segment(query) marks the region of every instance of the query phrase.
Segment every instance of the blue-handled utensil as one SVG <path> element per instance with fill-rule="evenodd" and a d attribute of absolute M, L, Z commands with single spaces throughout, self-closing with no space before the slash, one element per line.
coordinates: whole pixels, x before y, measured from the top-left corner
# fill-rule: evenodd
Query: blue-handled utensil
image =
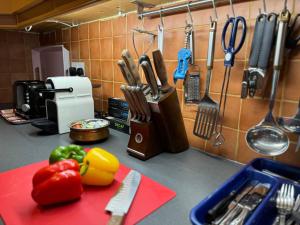
<path fill-rule="evenodd" d="M 226 22 L 223 29 L 222 34 L 222 47 L 225 54 L 224 63 L 225 68 L 224 77 L 222 85 L 220 100 L 219 105 L 219 129 L 217 125 L 215 128 L 214 141 L 214 146 L 218 146 L 224 143 L 225 139 L 222 133 L 223 122 L 221 121 L 224 119 L 226 102 L 229 83 L 231 71 L 231 68 L 234 64 L 235 55 L 239 52 L 243 45 L 245 41 L 246 33 L 247 29 L 246 22 L 245 18 L 240 16 L 235 17 L 235 16 L 231 0 L 230 2 L 231 6 L 234 17 L 230 17 Z M 236 46 L 236 40 L 238 32 L 242 32 L 241 37 L 238 44 Z M 230 37 L 228 43 L 226 43 L 226 34 Z M 223 106 L 222 113 L 222 117 L 220 117 L 220 110 Z M 231 30 L 228 28 L 231 27 Z"/>

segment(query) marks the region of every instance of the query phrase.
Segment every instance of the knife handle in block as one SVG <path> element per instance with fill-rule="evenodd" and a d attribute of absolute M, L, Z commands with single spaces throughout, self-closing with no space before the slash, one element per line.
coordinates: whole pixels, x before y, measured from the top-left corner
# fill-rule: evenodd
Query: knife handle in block
<path fill-rule="evenodd" d="M 153 56 L 154 64 L 157 75 L 162 85 L 161 91 L 165 93 L 172 87 L 168 84 L 168 80 L 166 67 L 164 62 L 163 57 L 159 49 L 156 50 L 152 52 Z"/>
<path fill-rule="evenodd" d="M 126 49 L 124 50 L 123 50 L 122 54 L 122 58 L 126 64 L 129 71 L 134 78 L 137 84 L 140 86 L 142 85 L 141 80 L 139 73 L 139 72 L 135 63 L 132 56 L 131 56 L 130 52 Z"/>
<path fill-rule="evenodd" d="M 115 215 L 113 213 L 107 225 L 121 225 L 123 224 L 124 216 L 125 215 Z"/>

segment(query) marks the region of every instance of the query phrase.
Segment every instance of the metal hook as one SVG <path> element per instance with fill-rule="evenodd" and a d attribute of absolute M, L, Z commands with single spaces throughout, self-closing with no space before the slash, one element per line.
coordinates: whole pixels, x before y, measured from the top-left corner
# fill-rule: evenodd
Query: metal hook
<path fill-rule="evenodd" d="M 287 10 L 287 0 L 285 0 L 284 3 L 284 12 L 288 11 Z"/>
<path fill-rule="evenodd" d="M 229 0 L 232 12 L 233 16 L 236 17 L 235 14 L 234 8 L 233 5 L 232 0 Z"/>
<path fill-rule="evenodd" d="M 193 25 L 193 20 L 190 9 L 190 0 L 187 5 L 189 17 L 190 17 L 191 24 Z M 186 24 L 189 24 L 187 22 L 186 20 Z"/>
<path fill-rule="evenodd" d="M 259 9 L 259 14 L 267 14 L 266 5 L 266 1 L 265 0 L 261 0 L 263 1 L 263 10 L 262 12 L 260 7 Z"/>
<path fill-rule="evenodd" d="M 164 24 L 162 16 L 162 7 L 160 10 L 160 18 L 161 26 L 164 27 Z"/>
<path fill-rule="evenodd" d="M 214 9 L 215 18 L 216 22 L 218 19 L 217 12 L 215 4 L 215 0 L 212 0 L 212 4 Z M 210 16 L 211 20 L 212 22 L 212 19 Z"/>

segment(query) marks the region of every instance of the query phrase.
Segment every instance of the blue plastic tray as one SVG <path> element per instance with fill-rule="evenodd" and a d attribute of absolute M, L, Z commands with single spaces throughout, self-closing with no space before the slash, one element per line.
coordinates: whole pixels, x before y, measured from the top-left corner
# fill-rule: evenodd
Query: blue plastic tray
<path fill-rule="evenodd" d="M 277 191 L 281 186 L 282 183 L 292 183 L 295 187 L 296 193 L 300 193 L 300 186 L 292 181 L 287 179 L 276 177 L 262 172 L 262 170 L 268 170 L 291 179 L 298 180 L 300 179 L 300 168 L 291 166 L 268 159 L 257 158 L 245 166 L 236 174 L 227 180 L 224 184 L 203 200 L 191 210 L 190 217 L 192 224 L 197 225 L 207 224 L 205 216 L 206 217 L 208 210 L 215 206 L 218 202 L 229 194 L 232 190 L 237 190 L 246 183 L 256 180 L 262 183 L 269 183 L 271 186 L 269 191 L 264 199 L 251 215 L 247 219 L 245 225 L 271 225 L 276 217 L 277 213 L 276 205 L 274 201 Z"/>

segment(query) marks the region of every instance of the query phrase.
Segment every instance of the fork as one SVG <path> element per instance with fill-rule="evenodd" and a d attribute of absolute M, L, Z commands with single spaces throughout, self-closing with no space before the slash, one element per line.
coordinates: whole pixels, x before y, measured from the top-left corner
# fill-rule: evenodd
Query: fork
<path fill-rule="evenodd" d="M 279 191 L 278 192 L 276 200 L 276 206 L 277 208 L 279 213 L 279 217 L 280 225 L 285 225 L 286 220 L 286 216 L 291 213 L 294 205 L 295 200 L 294 199 L 294 186 L 289 184 L 284 184 L 281 186 L 281 190 Z"/>
<path fill-rule="evenodd" d="M 287 220 L 286 225 L 292 225 L 293 223 L 297 225 L 299 221 L 300 215 L 299 216 L 300 210 L 300 194 L 298 194 L 292 210 L 292 216 Z"/>

